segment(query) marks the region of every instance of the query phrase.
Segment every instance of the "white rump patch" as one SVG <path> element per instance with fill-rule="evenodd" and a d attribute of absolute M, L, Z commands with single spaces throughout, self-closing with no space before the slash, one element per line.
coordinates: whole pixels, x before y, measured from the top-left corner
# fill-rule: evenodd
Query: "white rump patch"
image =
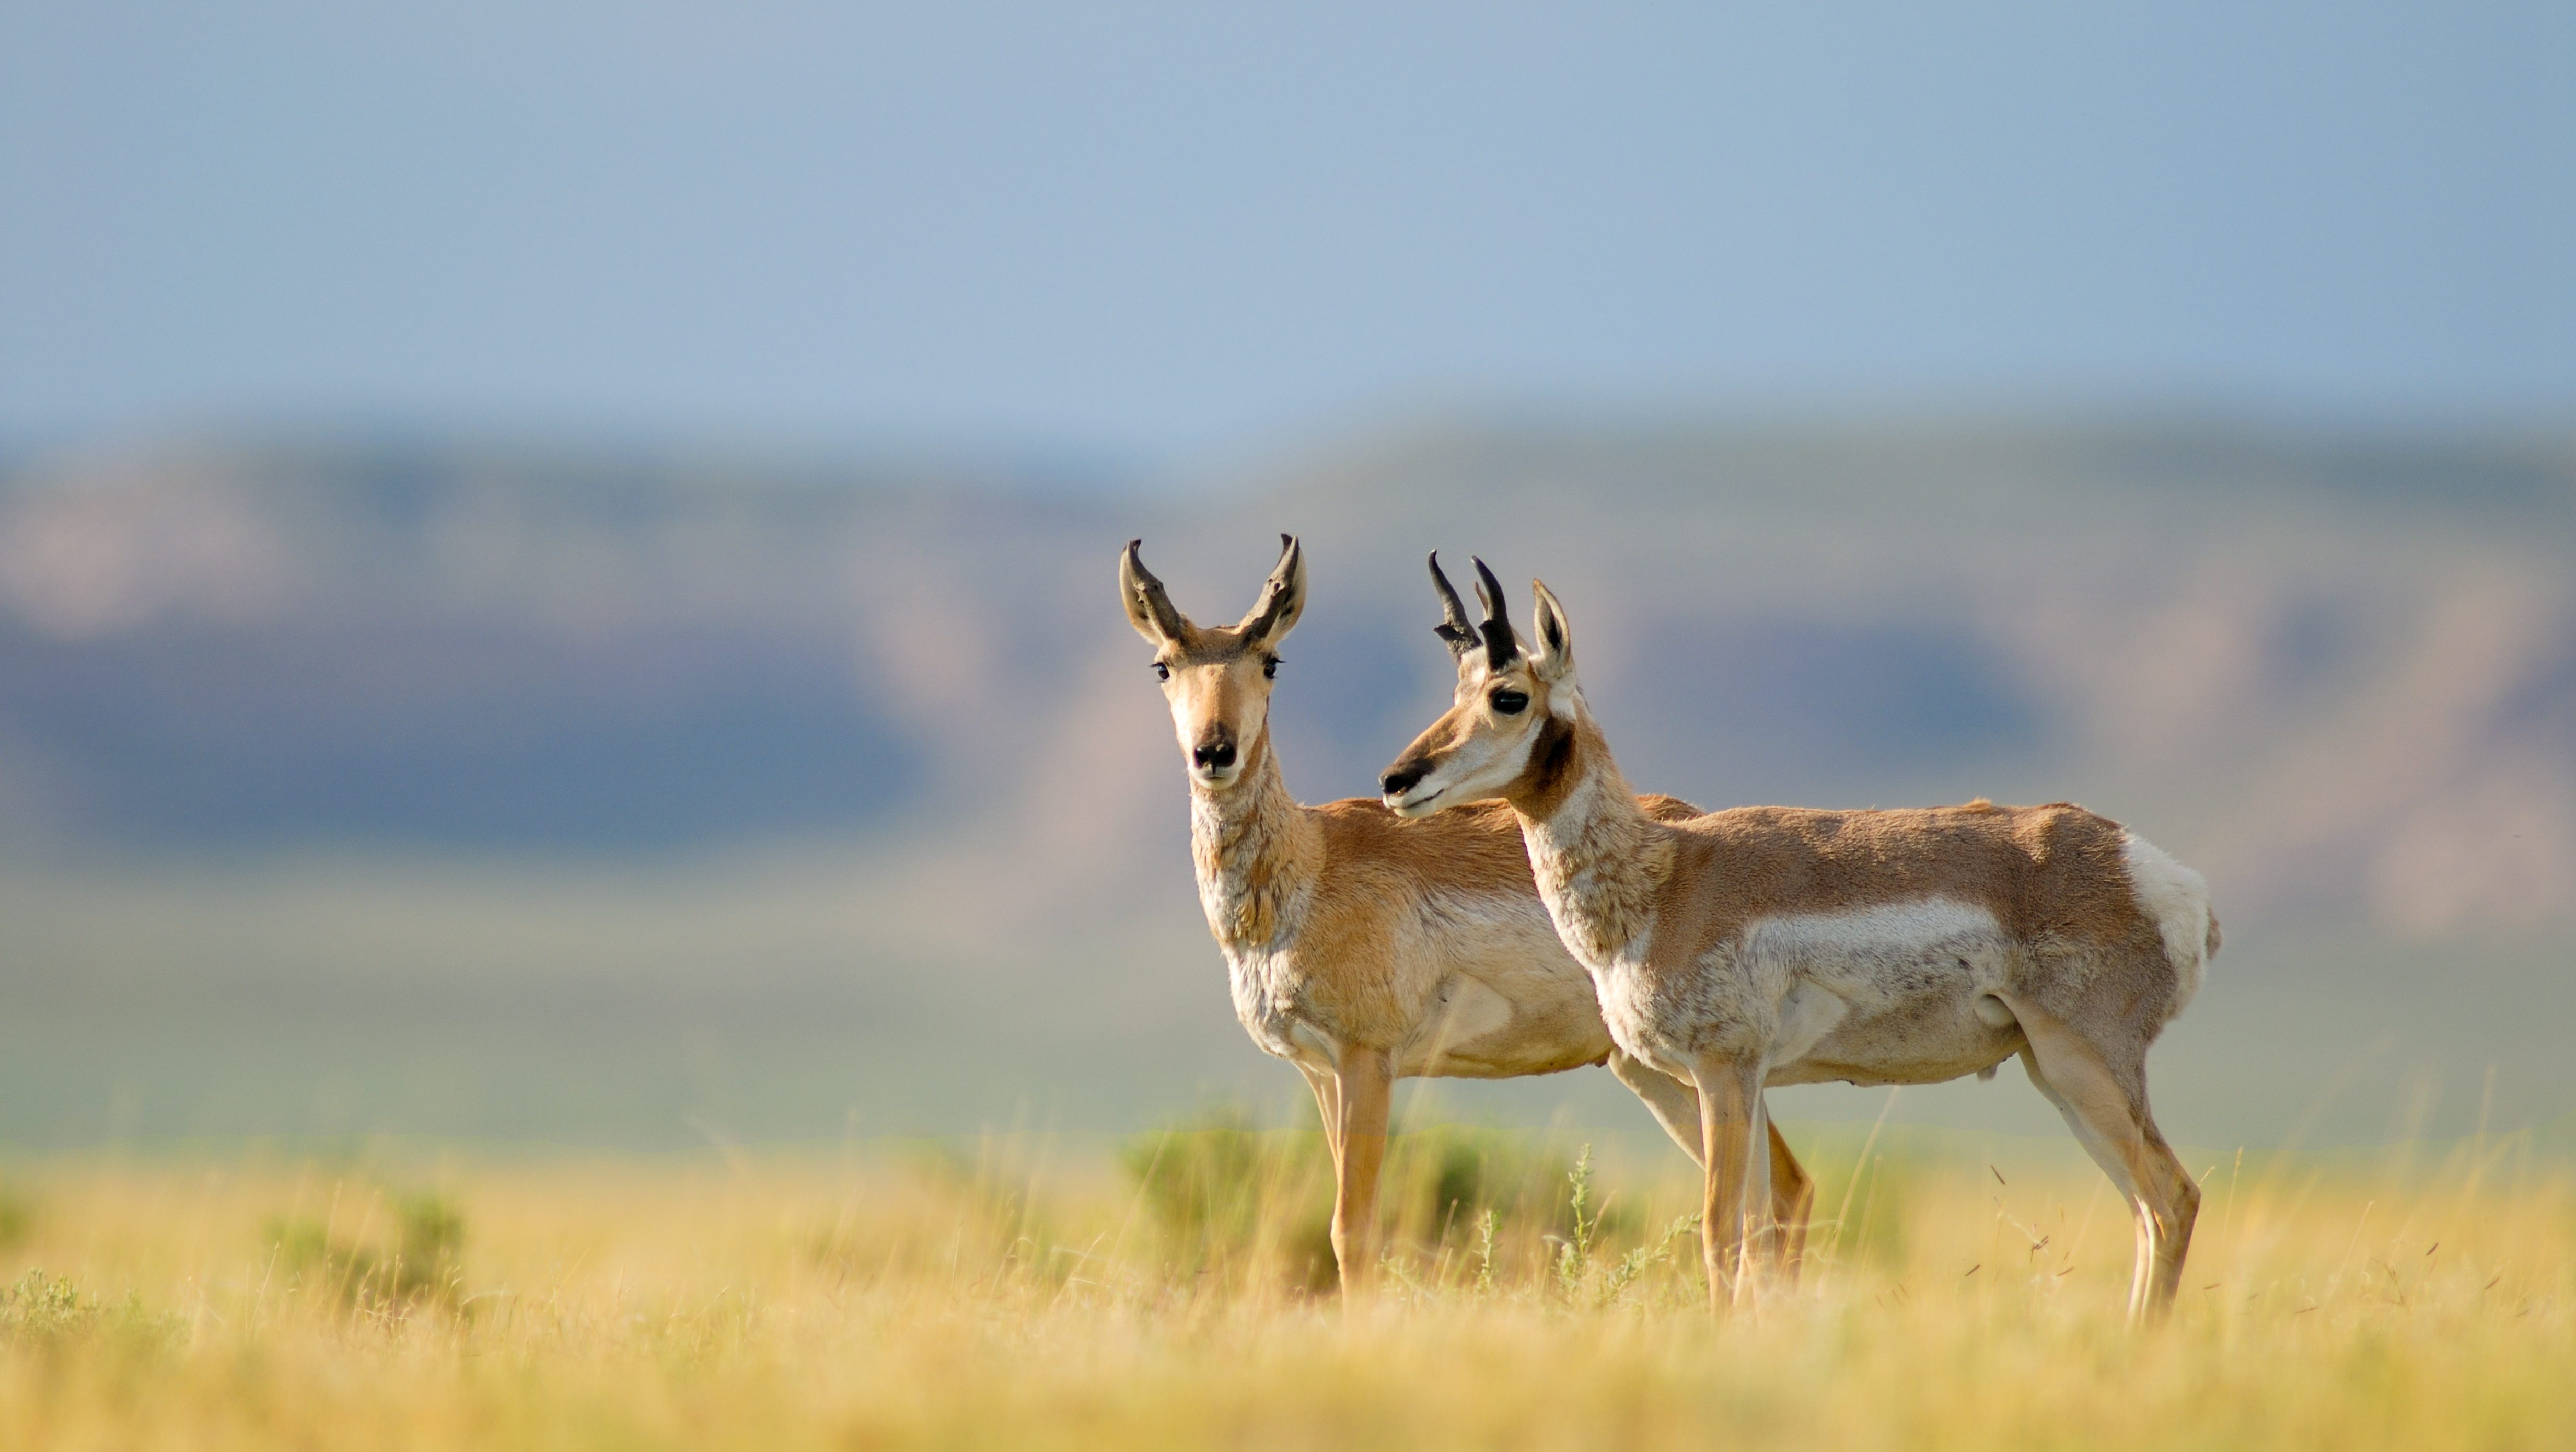
<path fill-rule="evenodd" d="M 2157 924 L 2170 961 L 2176 969 L 2179 987 L 2167 1019 L 2180 1014 L 2198 991 L 2204 978 L 2211 909 L 2205 878 L 2133 832 L 2123 832 L 2123 857 L 2134 897 L 2141 911 Z"/>

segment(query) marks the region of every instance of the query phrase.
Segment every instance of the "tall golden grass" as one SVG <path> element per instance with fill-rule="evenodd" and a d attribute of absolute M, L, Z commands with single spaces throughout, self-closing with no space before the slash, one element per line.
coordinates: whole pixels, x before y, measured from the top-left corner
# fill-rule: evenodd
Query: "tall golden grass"
<path fill-rule="evenodd" d="M 2140 1333 L 2122 1324 L 2131 1239 L 2125 1216 L 2093 1170 L 2054 1151 L 1799 1137 L 1820 1171 L 1819 1225 L 1803 1284 L 1725 1320 L 1704 1310 L 1677 1156 L 1620 1169 L 1505 1134 L 1437 1130 L 1399 1141 L 1382 1290 L 1349 1306 L 1317 1292 L 1322 1157 L 1313 1137 L 1218 1122 L 1137 1140 L 1109 1156 L 1033 1140 L 973 1148 L 694 1163 L 413 1164 L 63 1160 L 18 1165 L 0 1202 L 0 1448 L 1740 1447 L 2528 1447 L 2576 1444 L 2576 1178 L 2512 1140 L 2409 1155 L 2217 1161 L 2182 1300 L 2170 1325 Z"/>

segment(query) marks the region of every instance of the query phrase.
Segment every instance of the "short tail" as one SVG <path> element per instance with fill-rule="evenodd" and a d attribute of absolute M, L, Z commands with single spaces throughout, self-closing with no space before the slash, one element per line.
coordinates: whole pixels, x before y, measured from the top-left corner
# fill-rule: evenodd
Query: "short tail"
<path fill-rule="evenodd" d="M 2215 957 L 2221 948 L 2223 940 L 2218 917 L 2213 909 L 2209 912 L 2204 951 L 2204 960 Z"/>

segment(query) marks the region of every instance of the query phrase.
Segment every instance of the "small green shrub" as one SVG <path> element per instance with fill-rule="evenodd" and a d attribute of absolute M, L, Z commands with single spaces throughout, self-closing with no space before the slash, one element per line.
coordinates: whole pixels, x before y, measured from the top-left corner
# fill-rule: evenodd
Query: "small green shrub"
<path fill-rule="evenodd" d="M 1391 1143 L 1381 1196 L 1381 1214 L 1401 1233 L 1434 1243 L 1459 1243 L 1476 1237 L 1478 1221 L 1490 1210 L 1504 1227 L 1516 1226 L 1546 1234 L 1565 1235 L 1573 1232 L 1572 1212 L 1561 1194 L 1575 1163 L 1551 1145 L 1510 1131 L 1446 1124 L 1397 1135 Z M 1610 1206 L 1604 1224 L 1611 1231 L 1627 1230 L 1631 1216 L 1625 1206 Z"/>
<path fill-rule="evenodd" d="M 1557 1254 L 1551 1266 L 1556 1292 L 1567 1302 L 1607 1308 L 1619 1302 L 1651 1267 L 1672 1264 L 1677 1244 L 1697 1228 L 1699 1216 L 1687 1214 L 1672 1219 L 1658 1239 L 1630 1247 L 1615 1260 L 1603 1259 L 1611 1199 L 1597 1196 L 1592 1181 L 1592 1157 L 1588 1144 L 1572 1169 L 1565 1174 L 1567 1233 L 1548 1237 L 1556 1243 Z M 1480 1288 L 1488 1278 L 1480 1274 Z"/>
<path fill-rule="evenodd" d="M 131 1292 L 123 1301 L 108 1304 L 81 1292 L 72 1281 L 31 1268 L 16 1284 L 0 1289 L 0 1343 L 49 1353 L 76 1344 L 104 1344 L 130 1351 L 160 1351 L 178 1342 L 182 1327 L 174 1316 L 149 1312 Z"/>
<path fill-rule="evenodd" d="M 1336 1272 L 1330 1238 L 1333 1178 L 1329 1152 L 1319 1131 L 1260 1129 L 1240 1107 L 1226 1106 L 1164 1130 L 1130 1139 L 1120 1158 L 1179 1271 L 1190 1274 L 1230 1268 L 1254 1259 L 1276 1259 L 1290 1282 L 1321 1290 L 1334 1284 Z"/>
<path fill-rule="evenodd" d="M 1176 1269 L 1187 1275 L 1262 1260 L 1276 1261 L 1290 1283 L 1320 1290 L 1334 1285 L 1336 1272 L 1330 1237 L 1335 1175 L 1321 1131 L 1261 1129 L 1241 1107 L 1223 1106 L 1158 1132 L 1128 1140 L 1120 1158 Z M 1379 1181 L 1378 1218 L 1383 1245 L 1452 1252 L 1451 1265 L 1475 1264 L 1478 1284 L 1491 1286 L 1499 1241 L 1574 1234 L 1579 1217 L 1584 1236 L 1632 1233 L 1634 1212 L 1613 1202 L 1570 1206 L 1563 1191 L 1576 1167 L 1561 1152 L 1529 1137 L 1495 1129 L 1437 1125 L 1392 1136 Z"/>
<path fill-rule="evenodd" d="M 466 1228 L 461 1210 L 442 1197 L 425 1194 L 399 1197 L 395 1202 L 395 1237 L 390 1249 L 333 1237 L 325 1223 L 310 1219 L 278 1222 L 270 1230 L 280 1265 L 296 1284 L 321 1287 L 350 1307 L 377 1314 L 406 1312 L 421 1306 L 457 1307 L 463 1301 L 461 1260 Z"/>

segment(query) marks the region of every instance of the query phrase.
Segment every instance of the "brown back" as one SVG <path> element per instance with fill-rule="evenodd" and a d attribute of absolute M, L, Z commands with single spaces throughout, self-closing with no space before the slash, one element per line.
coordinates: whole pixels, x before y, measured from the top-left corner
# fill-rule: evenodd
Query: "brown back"
<path fill-rule="evenodd" d="M 1940 898 L 1983 906 L 2016 938 L 2120 945 L 2156 943 L 2157 926 L 2141 912 L 2126 878 L 2123 826 L 2070 803 L 2005 808 L 1983 801 L 1957 806 L 1923 809 L 1842 811 L 1765 807 L 1735 808 L 1678 823 L 1679 851 L 1658 905 L 1658 937 L 1701 943 L 1750 919 L 1790 913 L 1826 912 Z"/>

